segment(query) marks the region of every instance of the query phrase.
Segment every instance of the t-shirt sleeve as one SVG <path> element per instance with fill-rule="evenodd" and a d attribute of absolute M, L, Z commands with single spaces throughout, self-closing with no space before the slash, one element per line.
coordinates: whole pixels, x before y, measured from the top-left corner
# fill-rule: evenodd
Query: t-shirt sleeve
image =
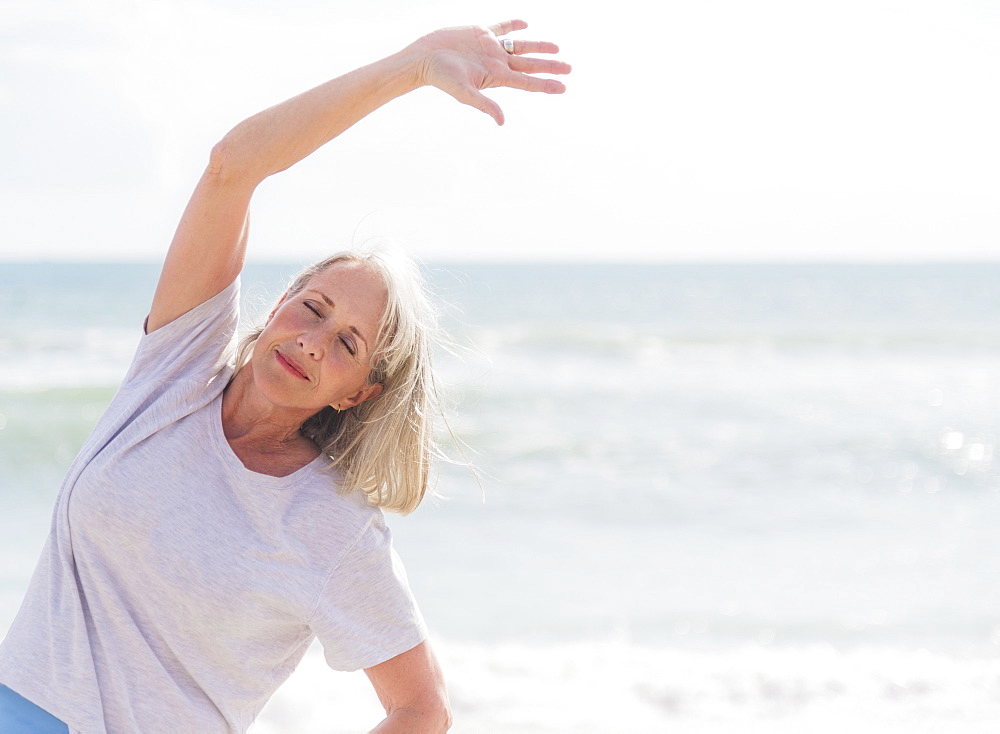
<path fill-rule="evenodd" d="M 426 638 L 426 628 L 421 614 L 409 587 L 402 563 L 392 547 L 390 532 L 379 516 L 373 521 L 332 573 L 325 586 L 310 625 L 323 646 L 327 662 L 334 670 L 351 671 L 371 667 L 412 649 Z"/>
<path fill-rule="evenodd" d="M 239 316 L 239 278 L 221 292 L 153 332 L 143 335 L 123 383 L 126 388 L 154 380 L 158 382 L 182 379 L 211 379 L 220 373 L 232 358 L 236 347 L 236 332 Z"/>

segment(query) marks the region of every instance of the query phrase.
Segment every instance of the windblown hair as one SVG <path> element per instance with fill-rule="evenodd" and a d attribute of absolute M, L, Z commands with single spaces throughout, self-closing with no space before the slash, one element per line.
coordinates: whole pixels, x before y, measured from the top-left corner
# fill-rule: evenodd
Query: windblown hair
<path fill-rule="evenodd" d="M 433 441 L 434 417 L 439 411 L 431 360 L 431 343 L 437 328 L 437 314 L 426 293 L 424 282 L 415 263 L 400 252 L 377 250 L 340 253 L 307 267 L 291 282 L 286 295 L 298 294 L 313 276 L 338 263 L 357 263 L 380 275 L 387 291 L 387 301 L 372 354 L 368 384 L 382 383 L 381 394 L 340 413 L 329 405 L 303 423 L 301 433 L 314 442 L 343 475 L 343 492 L 363 491 L 371 503 L 386 510 L 406 514 L 417 508 L 429 488 L 431 460 L 435 454 Z M 258 326 L 240 340 L 236 360 L 237 370 L 249 360 L 264 326 Z"/>

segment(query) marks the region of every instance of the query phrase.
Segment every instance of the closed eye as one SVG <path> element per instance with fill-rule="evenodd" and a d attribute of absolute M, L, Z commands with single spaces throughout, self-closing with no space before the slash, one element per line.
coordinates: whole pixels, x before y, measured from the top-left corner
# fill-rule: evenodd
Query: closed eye
<path fill-rule="evenodd" d="M 303 305 L 318 318 L 323 318 L 323 314 L 317 304 L 314 301 L 307 300 L 302 301 Z M 340 341 L 348 353 L 352 356 L 356 356 L 357 351 L 353 342 L 348 338 L 344 337 L 340 337 Z"/>

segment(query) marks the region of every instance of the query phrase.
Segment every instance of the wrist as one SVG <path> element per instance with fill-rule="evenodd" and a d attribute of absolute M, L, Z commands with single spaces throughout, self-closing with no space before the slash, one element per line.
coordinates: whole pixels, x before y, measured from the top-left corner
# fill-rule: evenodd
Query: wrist
<path fill-rule="evenodd" d="M 419 41 L 415 41 L 399 51 L 390 57 L 398 69 L 399 76 L 405 91 L 412 91 L 428 85 L 426 72 L 429 56 L 421 46 Z"/>

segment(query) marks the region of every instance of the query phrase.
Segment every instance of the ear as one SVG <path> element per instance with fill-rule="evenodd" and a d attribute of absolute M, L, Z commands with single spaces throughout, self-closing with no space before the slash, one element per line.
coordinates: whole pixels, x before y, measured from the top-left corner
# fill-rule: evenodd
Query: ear
<path fill-rule="evenodd" d="M 383 391 L 383 386 L 380 382 L 372 385 L 368 385 L 353 395 L 343 399 L 337 403 L 330 406 L 339 411 L 346 410 L 378 396 Z"/>

